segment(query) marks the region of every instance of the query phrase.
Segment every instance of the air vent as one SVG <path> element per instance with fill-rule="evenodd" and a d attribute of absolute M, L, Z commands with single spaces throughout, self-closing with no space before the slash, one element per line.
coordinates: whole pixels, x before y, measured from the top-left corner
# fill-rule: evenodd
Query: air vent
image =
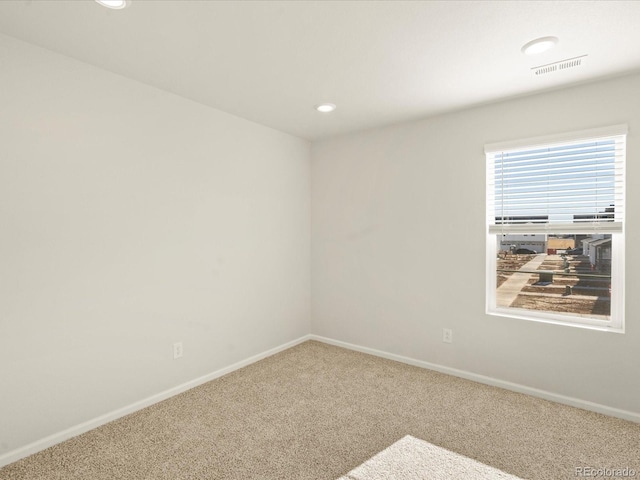
<path fill-rule="evenodd" d="M 537 75 L 547 74 L 553 72 L 564 70 L 581 66 L 586 62 L 587 55 L 583 55 L 581 56 L 572 58 L 532 68 L 533 73 Z"/>

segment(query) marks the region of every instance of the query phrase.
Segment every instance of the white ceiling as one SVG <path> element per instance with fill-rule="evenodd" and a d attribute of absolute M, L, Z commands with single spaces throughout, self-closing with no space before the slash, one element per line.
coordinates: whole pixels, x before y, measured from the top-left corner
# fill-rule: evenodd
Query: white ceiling
<path fill-rule="evenodd" d="M 90 0 L 1 0 L 0 5 L 0 32 L 227 112 L 310 140 L 427 116 L 505 98 L 621 74 L 640 69 L 640 1 L 254 1 L 135 0 L 125 10 L 109 10 Z M 540 76 L 533 75 L 531 67 L 586 54 L 590 55 L 584 66 Z M 556 49 L 530 58 L 519 52 L 522 45 L 532 39 L 552 34 L 561 39 Z M 333 102 L 339 107 L 332 115 L 315 112 L 314 104 Z"/>

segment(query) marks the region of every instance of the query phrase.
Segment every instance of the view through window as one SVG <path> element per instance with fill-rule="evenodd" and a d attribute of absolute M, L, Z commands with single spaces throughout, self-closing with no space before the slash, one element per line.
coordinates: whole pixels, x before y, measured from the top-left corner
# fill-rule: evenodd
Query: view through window
<path fill-rule="evenodd" d="M 618 126 L 556 137 L 523 141 L 520 145 L 487 145 L 487 313 L 623 332 L 624 264 L 624 171 L 626 127 Z"/>

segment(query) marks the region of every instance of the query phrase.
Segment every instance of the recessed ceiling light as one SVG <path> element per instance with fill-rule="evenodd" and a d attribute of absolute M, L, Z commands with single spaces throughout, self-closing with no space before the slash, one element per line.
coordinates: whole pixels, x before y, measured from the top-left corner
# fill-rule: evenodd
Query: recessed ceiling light
<path fill-rule="evenodd" d="M 325 104 L 321 104 L 316 106 L 316 110 L 322 113 L 328 113 L 333 112 L 336 108 L 336 104 L 326 103 Z"/>
<path fill-rule="evenodd" d="M 98 3 L 108 8 L 113 9 L 122 9 L 130 5 L 131 0 L 94 0 Z"/>
<path fill-rule="evenodd" d="M 529 42 L 524 45 L 521 50 L 524 54 L 529 55 L 535 55 L 546 51 L 550 49 L 555 46 L 558 42 L 558 37 L 549 36 L 536 39 Z"/>

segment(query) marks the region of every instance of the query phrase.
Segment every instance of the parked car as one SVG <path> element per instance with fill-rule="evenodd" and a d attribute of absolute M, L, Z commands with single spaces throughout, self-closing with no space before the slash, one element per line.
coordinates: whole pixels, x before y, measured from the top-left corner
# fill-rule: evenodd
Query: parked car
<path fill-rule="evenodd" d="M 566 254 L 569 255 L 582 255 L 583 253 L 583 248 L 580 247 L 580 248 L 571 249 L 566 251 Z"/>
<path fill-rule="evenodd" d="M 514 252 L 517 254 L 537 254 L 537 252 L 530 249 L 524 248 L 519 248 Z"/>

